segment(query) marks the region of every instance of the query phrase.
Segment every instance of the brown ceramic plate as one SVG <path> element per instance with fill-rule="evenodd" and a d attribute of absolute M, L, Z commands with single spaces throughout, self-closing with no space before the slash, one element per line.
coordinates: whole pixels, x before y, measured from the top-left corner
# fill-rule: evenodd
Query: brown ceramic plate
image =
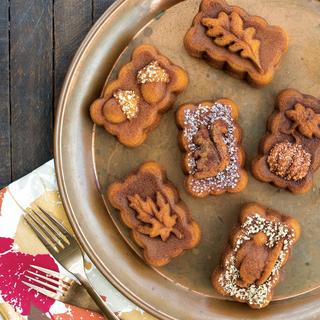
<path fill-rule="evenodd" d="M 233 99 L 240 107 L 240 124 L 244 130 L 244 146 L 247 153 L 247 168 L 256 152 L 259 141 L 264 132 L 267 117 L 272 112 L 275 96 L 282 89 L 292 87 L 319 97 L 320 89 L 320 2 L 315 0 L 233 0 L 232 4 L 240 5 L 252 13 L 265 17 L 270 23 L 280 25 L 289 32 L 290 49 L 272 83 L 263 89 L 255 89 L 246 84 L 210 67 L 202 61 L 189 57 L 183 47 L 182 39 L 198 9 L 199 0 L 129 0 L 118 1 L 106 12 L 89 33 L 75 57 L 66 79 L 60 101 L 55 134 L 55 157 L 58 180 L 63 201 L 76 234 L 84 249 L 106 278 L 131 300 L 157 317 L 163 319 L 211 319 L 215 318 L 278 319 L 289 317 L 296 319 L 307 319 L 320 316 L 320 291 L 315 289 L 320 286 L 319 250 L 320 234 L 317 227 L 320 223 L 319 207 L 320 199 L 320 171 L 315 176 L 316 184 L 310 192 L 302 196 L 296 196 L 257 181 L 250 176 L 247 189 L 243 193 L 195 200 L 183 190 L 183 176 L 180 164 L 181 154 L 176 140 L 177 130 L 174 121 L 174 112 L 179 104 L 226 97 Z M 251 310 L 243 305 L 226 301 L 214 292 L 210 284 L 210 274 L 217 264 L 231 228 L 237 219 L 241 205 L 248 201 L 256 201 L 296 217 L 302 224 L 303 235 L 285 269 L 285 278 L 275 291 L 274 302 L 264 310 Z M 140 257 L 140 252 L 130 239 L 127 229 L 120 222 L 117 212 L 110 207 L 103 195 L 108 185 L 113 181 L 124 176 L 145 160 L 156 160 L 167 168 L 169 178 L 178 186 L 183 199 L 191 208 L 195 219 L 200 223 L 204 236 L 199 247 L 176 259 L 166 267 L 153 269 L 146 265 Z M 133 48 L 140 43 L 151 43 L 176 63 L 185 67 L 191 76 L 188 90 L 181 96 L 173 109 L 164 116 L 159 127 L 153 131 L 141 148 L 129 149 L 119 144 L 116 139 L 100 128 L 93 126 L 89 116 L 89 105 L 100 93 L 107 75 L 114 77 L 120 65 L 127 61 Z"/>

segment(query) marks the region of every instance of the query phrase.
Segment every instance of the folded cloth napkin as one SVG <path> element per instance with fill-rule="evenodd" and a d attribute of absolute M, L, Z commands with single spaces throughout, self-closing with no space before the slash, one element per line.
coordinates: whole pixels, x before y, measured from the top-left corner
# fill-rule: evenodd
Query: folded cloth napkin
<path fill-rule="evenodd" d="M 0 191 L 0 318 L 7 320 L 24 319 L 78 320 L 85 319 L 93 320 L 104 319 L 99 314 L 55 301 L 26 287 L 22 282 L 24 274 L 32 264 L 55 270 L 59 269 L 62 274 L 63 270 L 41 243 L 23 219 L 23 209 L 35 204 L 39 205 L 51 212 L 64 223 L 67 228 L 72 231 L 64 211 L 57 187 L 53 159 L 31 173 Z M 86 267 L 90 281 L 102 296 L 106 297 L 107 302 L 122 320 L 150 320 L 154 318 L 147 314 L 132 303 L 116 290 L 99 272 L 87 258 Z"/>

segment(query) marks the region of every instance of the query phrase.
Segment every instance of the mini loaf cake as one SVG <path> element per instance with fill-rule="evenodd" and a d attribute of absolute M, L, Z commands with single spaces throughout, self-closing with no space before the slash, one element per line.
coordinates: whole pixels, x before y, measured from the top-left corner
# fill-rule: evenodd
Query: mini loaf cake
<path fill-rule="evenodd" d="M 320 167 L 320 159 L 319 155 L 320 147 L 320 100 L 292 89 L 288 89 L 281 92 L 278 96 L 274 112 L 270 117 L 268 123 L 267 132 L 261 141 L 259 153 L 252 163 L 252 170 L 254 177 L 263 182 L 269 182 L 280 188 L 285 188 L 294 193 L 302 193 L 306 192 L 312 187 L 313 181 L 313 173 Z"/>
<path fill-rule="evenodd" d="M 286 264 L 293 246 L 300 237 L 300 227 L 298 222 L 289 216 L 285 216 L 273 210 L 264 207 L 258 204 L 253 203 L 245 205 L 240 215 L 240 221 L 234 230 L 230 238 L 230 242 L 223 255 L 220 266 L 212 273 L 212 282 L 213 286 L 220 294 L 231 297 L 238 302 L 246 303 L 253 308 L 262 308 L 268 305 L 272 298 L 273 293 L 273 289 L 279 281 L 282 273 L 282 267 Z"/>
<path fill-rule="evenodd" d="M 282 56 L 287 50 L 288 46 L 288 41 L 287 34 L 279 27 L 269 25 L 263 18 L 250 15 L 240 7 L 228 5 L 224 0 L 202 0 L 199 12 L 194 19 L 191 28 L 187 33 L 184 40 L 185 48 L 191 56 L 204 59 L 215 68 L 224 69 L 234 77 L 248 80 L 250 84 L 257 86 L 262 86 L 271 82 L 276 68 L 279 64 Z"/>
<path fill-rule="evenodd" d="M 90 108 L 91 119 L 98 125 L 104 126 L 105 130 L 116 136 L 122 144 L 131 147 L 136 147 L 142 144 L 146 138 L 148 133 L 157 126 L 161 118 L 161 114 L 168 110 L 174 103 L 178 94 L 186 89 L 188 82 L 188 75 L 182 68 L 172 63 L 169 59 L 162 55 L 153 47 L 149 45 L 141 45 L 135 49 L 132 55 L 132 60 L 121 68 L 117 79 L 106 85 L 100 98 L 94 101 Z"/>
<path fill-rule="evenodd" d="M 139 169 L 128 176 L 122 181 L 114 182 L 108 189 L 107 196 L 113 207 L 120 211 L 121 218 L 125 225 L 132 229 L 132 236 L 134 240 L 143 250 L 145 260 L 148 264 L 159 267 L 168 263 L 174 258 L 182 254 L 185 250 L 193 248 L 199 243 L 201 234 L 198 224 L 192 219 L 191 214 L 185 203 L 180 199 L 178 191 L 172 183 L 167 179 L 165 171 L 160 165 L 155 162 L 148 162 L 141 165 Z"/>
<path fill-rule="evenodd" d="M 186 190 L 192 195 L 196 197 L 205 197 L 209 195 L 218 195 L 227 192 L 233 193 L 242 191 L 246 187 L 248 178 L 244 169 L 245 157 L 244 151 L 241 145 L 242 136 L 242 132 L 237 122 L 238 116 L 238 106 L 232 101 L 228 99 L 221 99 L 214 102 L 203 102 L 197 105 L 190 104 L 182 105 L 178 110 L 176 116 L 176 121 L 178 126 L 181 130 L 179 134 L 179 140 L 180 146 L 183 152 L 183 168 L 184 172 L 187 176 L 185 182 Z"/>

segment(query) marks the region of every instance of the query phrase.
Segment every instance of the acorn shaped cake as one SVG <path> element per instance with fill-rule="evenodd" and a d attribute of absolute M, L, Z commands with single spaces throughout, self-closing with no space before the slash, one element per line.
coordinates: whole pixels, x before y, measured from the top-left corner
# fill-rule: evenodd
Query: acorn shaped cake
<path fill-rule="evenodd" d="M 168 110 L 173 105 L 176 100 L 178 95 L 185 90 L 188 84 L 188 76 L 185 70 L 174 64 L 166 57 L 161 54 L 151 45 L 141 45 L 134 50 L 131 61 L 122 67 L 116 80 L 106 84 L 101 97 L 93 102 L 90 108 L 91 119 L 97 124 L 104 127 L 106 131 L 116 136 L 121 143 L 129 147 L 136 147 L 140 145 L 145 141 L 147 134 L 159 124 L 162 114 Z"/>

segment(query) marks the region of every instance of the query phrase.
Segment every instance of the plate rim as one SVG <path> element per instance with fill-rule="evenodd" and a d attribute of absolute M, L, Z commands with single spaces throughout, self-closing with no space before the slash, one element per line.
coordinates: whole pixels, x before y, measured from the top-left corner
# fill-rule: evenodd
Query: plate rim
<path fill-rule="evenodd" d="M 53 143 L 54 149 L 54 161 L 58 187 L 65 211 L 67 215 L 72 228 L 81 247 L 104 277 L 122 294 L 132 302 L 155 317 L 162 320 L 178 320 L 159 310 L 144 301 L 123 285 L 106 267 L 101 260 L 95 253 L 90 244 L 85 237 L 77 220 L 67 193 L 67 191 L 64 180 L 64 174 L 61 153 L 61 132 L 65 107 L 65 99 L 67 95 L 71 81 L 74 75 L 77 66 L 85 50 L 94 36 L 107 19 L 111 17 L 115 10 L 130 0 L 116 0 L 102 15 L 93 25 L 81 43 L 70 64 L 63 83 L 58 102 L 54 126 L 54 139 Z M 175 2 L 180 2 L 185 0 L 179 0 Z"/>
<path fill-rule="evenodd" d="M 157 309 L 140 298 L 131 291 L 112 274 L 101 260 L 95 253 L 92 247 L 85 237 L 77 220 L 70 201 L 69 199 L 64 180 L 65 179 L 62 162 L 61 151 L 61 133 L 63 118 L 65 110 L 65 99 L 68 93 L 71 81 L 79 62 L 82 58 L 82 55 L 99 29 L 114 12 L 116 9 L 130 0 L 116 0 L 103 14 L 94 25 L 93 25 L 78 49 L 68 69 L 60 95 L 55 119 L 54 132 L 54 159 L 58 185 L 64 207 L 72 227 L 84 251 L 94 263 L 98 269 L 109 282 L 126 297 L 138 306 L 145 310 L 157 318 L 167 320 L 172 319 L 176 319 Z M 178 0 L 176 3 L 184 1 L 185 0 Z"/>

